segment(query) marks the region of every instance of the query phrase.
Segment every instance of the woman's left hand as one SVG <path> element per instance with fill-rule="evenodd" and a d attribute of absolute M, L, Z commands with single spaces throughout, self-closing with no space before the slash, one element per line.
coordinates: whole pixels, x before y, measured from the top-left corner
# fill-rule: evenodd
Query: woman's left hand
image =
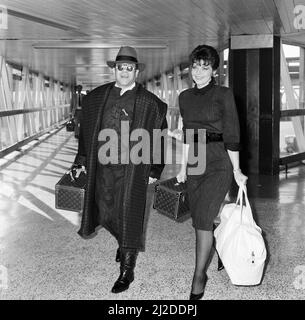
<path fill-rule="evenodd" d="M 233 171 L 235 180 L 238 186 L 245 185 L 246 185 L 248 177 L 243 174 L 240 169 L 238 170 Z"/>

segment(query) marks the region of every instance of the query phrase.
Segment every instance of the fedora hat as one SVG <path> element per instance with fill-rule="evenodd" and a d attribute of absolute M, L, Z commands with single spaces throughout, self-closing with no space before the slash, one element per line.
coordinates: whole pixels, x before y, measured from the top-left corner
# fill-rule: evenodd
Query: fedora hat
<path fill-rule="evenodd" d="M 116 63 L 120 62 L 121 63 L 134 63 L 136 64 L 139 71 L 143 71 L 145 68 L 145 64 L 141 63 L 138 62 L 137 58 L 137 54 L 136 50 L 132 47 L 128 46 L 122 46 L 119 51 L 116 57 L 116 60 L 114 61 L 107 61 L 107 65 L 111 68 L 114 68 L 116 64 Z"/>

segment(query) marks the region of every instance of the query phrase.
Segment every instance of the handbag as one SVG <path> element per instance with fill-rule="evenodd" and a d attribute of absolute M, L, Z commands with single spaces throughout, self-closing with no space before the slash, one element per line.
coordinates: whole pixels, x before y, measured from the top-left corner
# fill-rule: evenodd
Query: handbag
<path fill-rule="evenodd" d="M 222 210 L 220 216 L 220 223 L 214 231 L 214 235 L 216 240 L 216 249 L 220 258 L 231 281 L 235 285 L 241 285 L 248 286 L 260 284 L 266 259 L 266 249 L 261 228 L 255 223 L 247 194 L 246 186 L 239 186 L 238 196 L 236 202 L 225 205 Z M 245 199 L 245 205 L 243 205 L 243 195 Z"/>
<path fill-rule="evenodd" d="M 179 219 L 189 214 L 189 203 L 186 185 L 185 183 L 179 183 L 175 177 L 169 179 L 158 182 L 155 186 L 154 198 L 153 203 L 153 208 L 157 210 L 159 213 L 163 214 L 172 219 L 176 221 L 182 221 Z"/>

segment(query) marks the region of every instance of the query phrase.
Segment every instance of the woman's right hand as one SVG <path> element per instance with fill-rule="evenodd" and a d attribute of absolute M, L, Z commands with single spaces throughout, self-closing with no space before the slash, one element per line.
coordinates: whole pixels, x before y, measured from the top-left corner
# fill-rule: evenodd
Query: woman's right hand
<path fill-rule="evenodd" d="M 179 173 L 177 174 L 176 178 L 178 182 L 179 183 L 183 183 L 185 182 L 187 177 L 186 173 L 186 169 L 181 169 Z"/>

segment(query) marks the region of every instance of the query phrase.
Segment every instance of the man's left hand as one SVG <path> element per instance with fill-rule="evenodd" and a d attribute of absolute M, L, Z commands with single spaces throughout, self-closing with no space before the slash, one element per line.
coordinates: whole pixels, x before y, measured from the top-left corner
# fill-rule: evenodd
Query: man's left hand
<path fill-rule="evenodd" d="M 155 178 L 149 177 L 148 185 L 149 184 L 151 184 L 156 182 L 157 180 L 157 178 Z"/>

